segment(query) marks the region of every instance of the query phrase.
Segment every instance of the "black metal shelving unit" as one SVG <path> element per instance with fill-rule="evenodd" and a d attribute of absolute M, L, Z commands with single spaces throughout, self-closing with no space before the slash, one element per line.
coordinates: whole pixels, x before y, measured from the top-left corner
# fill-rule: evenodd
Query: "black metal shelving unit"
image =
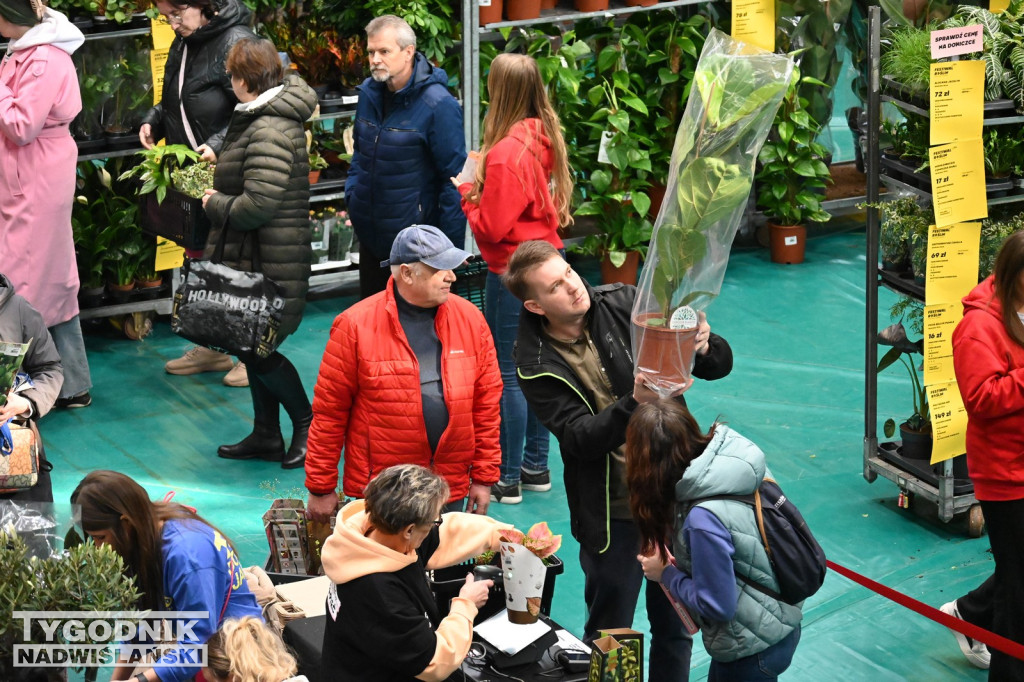
<path fill-rule="evenodd" d="M 969 479 L 955 477 L 953 459 L 932 467 L 927 461 L 905 459 L 900 455 L 900 441 L 879 442 L 877 431 L 877 376 L 878 287 L 882 286 L 902 295 L 924 301 L 924 287 L 910 277 L 884 270 L 879 265 L 878 243 L 880 228 L 880 211 L 870 206 L 867 211 L 867 231 L 865 381 L 865 432 L 863 444 L 863 476 L 870 484 L 880 476 L 896 484 L 900 490 L 936 504 L 939 518 L 948 523 L 956 514 L 968 512 L 968 532 L 971 537 L 980 537 L 984 528 L 984 519 Z M 928 104 L 899 91 L 898 85 L 880 75 L 880 9 L 872 6 L 869 10 L 869 36 L 868 145 L 866 160 L 868 180 L 867 199 L 870 205 L 879 203 L 879 182 L 889 188 L 888 199 L 908 194 L 931 200 L 931 193 L 921 187 L 931 180 L 927 177 L 893 177 L 899 170 L 891 164 L 883 165 L 879 149 L 879 136 L 882 102 L 891 102 L 908 111 L 928 117 Z M 1024 116 L 1016 116 L 1011 104 L 986 103 L 984 126 L 1024 124 Z M 989 205 L 1024 202 L 1023 193 L 988 198 Z"/>

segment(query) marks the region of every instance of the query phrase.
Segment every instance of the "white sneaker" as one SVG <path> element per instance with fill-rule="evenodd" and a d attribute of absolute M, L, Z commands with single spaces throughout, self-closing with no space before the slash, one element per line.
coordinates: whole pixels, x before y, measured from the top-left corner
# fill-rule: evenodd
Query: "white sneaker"
<path fill-rule="evenodd" d="M 249 382 L 246 367 L 244 363 L 239 361 L 222 379 L 222 383 L 231 387 L 249 387 Z"/>
<path fill-rule="evenodd" d="M 963 654 L 972 665 L 980 669 L 987 670 L 990 666 L 990 661 L 991 655 L 987 647 L 984 643 L 976 641 L 959 632 L 952 631 Z M 944 613 L 958 619 L 963 620 L 959 613 L 955 600 L 941 606 L 940 610 Z"/>

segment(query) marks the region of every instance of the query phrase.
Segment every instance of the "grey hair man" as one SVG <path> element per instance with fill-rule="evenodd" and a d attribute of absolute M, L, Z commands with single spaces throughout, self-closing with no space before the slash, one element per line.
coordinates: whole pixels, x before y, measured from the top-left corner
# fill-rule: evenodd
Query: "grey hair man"
<path fill-rule="evenodd" d="M 500 460 L 499 427 L 502 385 L 493 341 L 484 317 L 473 304 L 451 293 L 455 269 L 472 255 L 454 245 L 437 227 L 416 224 L 401 231 L 393 242 L 389 259 L 379 264 L 393 273 L 385 290 L 350 307 L 336 318 L 323 358 L 315 390 L 306 464 L 309 515 L 323 521 L 338 508 L 338 463 L 344 449 L 343 495 L 360 499 L 371 478 L 384 467 L 405 463 L 424 465 L 444 477 L 450 488 L 449 510 L 463 509 L 468 498 L 468 511 L 485 514 L 490 500 L 490 487 L 498 481 Z"/>
<path fill-rule="evenodd" d="M 354 129 L 354 149 L 345 188 L 347 209 L 360 243 L 360 292 L 363 299 L 384 289 L 390 274 L 377 264 L 386 257 L 398 232 L 410 224 L 421 223 L 438 226 L 457 247 L 464 245 L 465 223 L 459 192 L 448 179 L 458 174 L 466 159 L 462 109 L 447 88 L 448 75 L 416 50 L 416 36 L 409 24 L 397 16 L 387 15 L 373 19 L 366 27 L 370 75 L 360 86 Z"/>

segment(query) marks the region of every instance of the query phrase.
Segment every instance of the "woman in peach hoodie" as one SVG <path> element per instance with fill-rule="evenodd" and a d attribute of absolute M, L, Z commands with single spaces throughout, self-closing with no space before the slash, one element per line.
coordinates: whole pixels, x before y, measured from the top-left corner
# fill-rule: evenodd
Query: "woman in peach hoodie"
<path fill-rule="evenodd" d="M 424 572 L 457 564 L 499 546 L 499 531 L 512 527 L 485 516 L 460 513 L 441 513 L 449 495 L 446 480 L 419 465 L 398 465 L 383 470 L 366 488 L 365 499 L 348 503 L 339 513 L 335 530 L 325 544 L 322 553 L 323 569 L 332 582 L 327 598 L 327 615 L 321 668 L 333 679 L 374 682 L 423 680 L 428 682 L 444 680 L 461 665 L 469 649 L 478 608 L 484 604 L 493 581 L 475 581 L 470 573 L 456 598 L 452 599 L 449 614 L 442 619 Z"/>

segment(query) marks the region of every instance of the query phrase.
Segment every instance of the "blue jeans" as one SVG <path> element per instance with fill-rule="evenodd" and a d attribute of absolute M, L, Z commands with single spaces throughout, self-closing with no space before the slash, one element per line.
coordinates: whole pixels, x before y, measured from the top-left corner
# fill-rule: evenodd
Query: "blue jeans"
<path fill-rule="evenodd" d="M 588 644 L 596 638 L 600 629 L 631 628 L 641 588 L 644 589 L 647 615 L 651 634 L 648 679 L 652 682 L 687 682 L 692 646 L 692 640 L 659 584 L 645 580 L 640 563 L 636 559 L 640 546 L 639 532 L 632 520 L 611 519 L 609 523 L 610 544 L 603 553 L 580 547 L 580 563 L 585 576 L 584 597 L 588 614 L 584 629 L 584 639 Z"/>
<path fill-rule="evenodd" d="M 81 329 L 79 316 L 77 315 L 71 319 L 48 328 L 60 356 L 63 372 L 63 382 L 58 398 L 69 398 L 77 396 L 88 391 L 92 388 L 92 384 L 84 340 Z"/>
<path fill-rule="evenodd" d="M 760 652 L 728 663 L 712 661 L 709 669 L 708 682 L 771 682 L 776 680 L 790 665 L 800 639 L 801 629 L 799 625 L 782 640 Z"/>
<path fill-rule="evenodd" d="M 522 467 L 539 472 L 547 470 L 550 434 L 528 406 L 518 384 L 512 352 L 518 334 L 519 318 L 522 303 L 501 284 L 499 276 L 488 270 L 485 288 L 485 316 L 494 339 L 502 381 L 500 443 L 502 458 L 500 473 L 500 482 L 503 486 L 520 482 Z"/>

